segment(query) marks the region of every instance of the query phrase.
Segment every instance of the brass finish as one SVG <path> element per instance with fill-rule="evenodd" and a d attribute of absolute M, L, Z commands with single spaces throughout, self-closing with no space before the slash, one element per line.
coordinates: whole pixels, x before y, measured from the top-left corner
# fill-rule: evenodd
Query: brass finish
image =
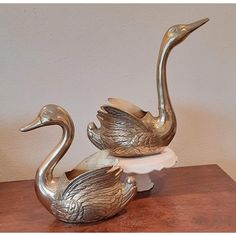
<path fill-rule="evenodd" d="M 125 157 L 142 156 L 160 153 L 164 147 L 169 145 L 175 135 L 177 126 L 176 117 L 170 101 L 166 78 L 166 63 L 171 49 L 183 41 L 188 35 L 199 27 L 206 23 L 210 19 L 206 18 L 190 24 L 183 24 L 175 25 L 168 29 L 163 38 L 160 48 L 157 64 L 157 81 L 158 103 L 159 117 L 154 117 L 149 111 L 144 111 L 138 107 L 122 99 L 110 98 L 108 100 L 112 105 L 103 105 L 96 115 L 101 124 L 101 128 L 97 128 L 94 122 L 90 123 L 87 128 L 87 133 L 90 140 L 94 145 L 100 149 L 109 149 L 112 155 L 116 156 Z"/>
<path fill-rule="evenodd" d="M 81 223 L 92 222 L 108 218 L 114 215 L 124 208 L 129 201 L 133 198 L 136 192 L 136 183 L 132 177 L 127 177 L 126 182 L 121 182 L 122 169 L 118 165 L 118 160 L 113 157 L 109 157 L 109 150 L 100 151 L 88 157 L 71 171 L 67 172 L 60 177 L 54 177 L 53 172 L 54 168 L 64 155 L 72 143 L 74 136 L 74 124 L 68 113 L 62 107 L 50 104 L 43 107 L 35 120 L 20 130 L 23 132 L 29 131 L 43 126 L 58 125 L 62 128 L 63 132 L 62 138 L 55 148 L 50 153 L 37 170 L 35 180 L 35 188 L 37 196 L 46 209 L 54 215 L 59 220 L 70 223 Z"/>

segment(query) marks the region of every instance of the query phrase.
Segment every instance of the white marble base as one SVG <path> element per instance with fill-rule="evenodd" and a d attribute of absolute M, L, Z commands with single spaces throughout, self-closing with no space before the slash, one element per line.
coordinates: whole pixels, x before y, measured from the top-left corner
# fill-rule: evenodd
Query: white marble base
<path fill-rule="evenodd" d="M 168 147 L 166 147 L 163 151 L 162 153 L 149 156 L 142 157 L 124 158 L 116 158 L 119 160 L 119 164 L 118 164 L 124 171 L 126 173 L 129 175 L 134 176 L 137 182 L 138 193 L 139 192 L 146 191 L 151 189 L 154 185 L 150 178 L 149 173 L 155 170 L 158 171 L 162 170 L 164 168 L 169 168 L 175 165 L 178 159 L 173 150 Z"/>

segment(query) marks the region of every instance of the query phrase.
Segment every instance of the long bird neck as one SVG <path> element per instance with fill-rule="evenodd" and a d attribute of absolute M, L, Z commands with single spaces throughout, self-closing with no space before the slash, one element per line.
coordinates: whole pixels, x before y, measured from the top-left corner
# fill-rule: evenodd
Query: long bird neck
<path fill-rule="evenodd" d="M 170 46 L 166 40 L 163 40 L 163 41 L 160 48 L 157 65 L 157 85 L 158 99 L 158 103 L 159 117 L 160 127 L 164 125 L 167 121 L 171 122 L 175 122 L 176 120 L 174 111 L 172 107 L 169 95 L 166 76 L 166 66 L 168 57 L 171 50 Z"/>
<path fill-rule="evenodd" d="M 52 201 L 55 199 L 56 191 L 57 178 L 54 178 L 53 173 L 54 168 L 64 155 L 70 146 L 72 142 L 74 135 L 74 128 L 73 123 L 69 124 L 63 123 L 58 123 L 59 126 L 61 126 L 63 132 L 61 140 L 59 142 L 54 148 L 48 155 L 47 157 L 42 163 L 38 169 L 36 173 L 35 184 L 36 192 L 39 198 L 45 207 L 49 209 Z"/>

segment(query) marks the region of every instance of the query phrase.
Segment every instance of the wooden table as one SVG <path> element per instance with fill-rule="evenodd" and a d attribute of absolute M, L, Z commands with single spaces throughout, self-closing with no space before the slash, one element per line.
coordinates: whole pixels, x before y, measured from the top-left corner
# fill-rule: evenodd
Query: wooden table
<path fill-rule="evenodd" d="M 204 166 L 184 167 L 167 169 L 160 172 L 155 172 L 151 174 L 152 179 L 155 183 L 155 187 L 149 192 L 139 193 L 135 199 L 127 206 L 125 210 L 109 220 L 100 222 L 93 224 L 82 225 L 68 224 L 58 221 L 40 205 L 34 192 L 34 185 L 33 181 L 21 181 L 4 183 L 0 183 L 0 231 L 11 232 L 20 232 L 24 231 L 37 232 L 60 231 L 67 232 L 76 231 L 95 232 L 157 232 L 164 231 L 168 232 L 173 231 L 177 232 L 188 231 L 194 232 L 199 231 L 204 232 L 208 231 L 212 232 L 217 231 L 236 231 L 236 184 L 218 165 L 202 165 Z"/>

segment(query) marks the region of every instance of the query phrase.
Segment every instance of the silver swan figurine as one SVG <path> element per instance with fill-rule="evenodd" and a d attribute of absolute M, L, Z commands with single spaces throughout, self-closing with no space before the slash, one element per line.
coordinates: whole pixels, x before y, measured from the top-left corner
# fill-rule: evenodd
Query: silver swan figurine
<path fill-rule="evenodd" d="M 112 98 L 107 99 L 112 105 L 103 105 L 96 115 L 101 125 L 98 129 L 94 122 L 89 123 L 87 129 L 88 137 L 93 144 L 100 149 L 109 149 L 113 156 L 126 157 L 142 156 L 160 153 L 172 140 L 176 132 L 177 123 L 175 114 L 172 107 L 168 91 L 166 76 L 166 66 L 168 57 L 171 50 L 173 48 L 184 40 L 188 35 L 201 26 L 210 19 L 206 18 L 190 24 L 181 24 L 170 27 L 164 35 L 160 48 L 157 64 L 157 79 L 158 105 L 159 115 L 156 117 L 152 115 L 149 111 L 145 111 L 133 104 L 122 99 Z"/>
<path fill-rule="evenodd" d="M 51 104 L 43 107 L 36 118 L 31 123 L 20 129 L 23 133 L 43 126 L 58 125 L 62 128 L 63 134 L 61 140 L 42 163 L 36 172 L 35 183 L 35 188 L 37 196 L 46 209 L 54 215 L 59 220 L 70 223 L 82 223 L 93 222 L 111 217 L 116 214 L 125 207 L 128 202 L 135 196 L 137 190 L 135 180 L 131 177 L 127 177 L 126 182 L 121 181 L 122 170 L 118 165 L 118 160 L 112 156 L 108 158 L 109 150 L 100 151 L 88 157 L 72 170 L 65 173 L 60 177 L 54 177 L 53 170 L 57 164 L 65 154 L 72 142 L 74 135 L 74 125 L 72 120 L 66 110 L 59 106 Z"/>

